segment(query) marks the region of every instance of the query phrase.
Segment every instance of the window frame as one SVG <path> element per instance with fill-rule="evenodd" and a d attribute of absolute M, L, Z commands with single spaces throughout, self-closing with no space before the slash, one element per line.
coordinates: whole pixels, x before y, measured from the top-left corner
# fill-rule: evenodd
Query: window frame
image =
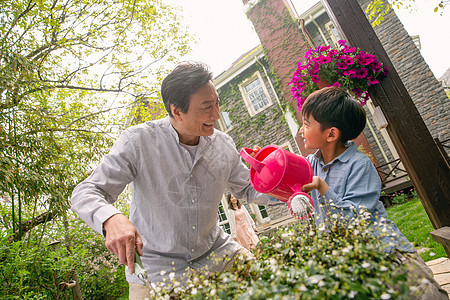
<path fill-rule="evenodd" d="M 220 117 L 218 121 L 219 126 L 221 131 L 226 132 L 230 131 L 234 126 L 233 123 L 230 118 L 231 123 L 229 127 L 226 126 L 226 122 L 224 121 L 222 113 L 225 112 L 229 114 L 229 112 L 228 111 L 224 109 L 220 109 L 219 116 L 220 114 Z"/>
<path fill-rule="evenodd" d="M 271 98 L 265 83 L 261 74 L 258 70 L 254 74 L 242 82 L 239 86 L 245 105 L 251 117 L 252 117 L 268 108 L 269 107 L 273 105 L 273 102 Z M 259 79 L 259 81 L 263 90 L 264 96 L 265 94 L 267 101 L 268 99 L 268 104 L 256 111 L 255 110 L 251 101 L 245 89 L 245 86 L 257 79 Z"/>

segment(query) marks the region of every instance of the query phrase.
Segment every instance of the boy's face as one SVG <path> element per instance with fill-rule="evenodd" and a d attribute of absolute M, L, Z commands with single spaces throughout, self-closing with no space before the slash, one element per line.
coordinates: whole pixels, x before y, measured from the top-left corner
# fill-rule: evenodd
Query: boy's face
<path fill-rule="evenodd" d="M 311 115 L 303 115 L 303 124 L 300 130 L 301 135 L 302 135 L 306 150 L 307 149 L 321 149 L 327 144 L 327 140 L 328 134 L 327 130 L 322 130 L 321 124 L 314 119 Z"/>

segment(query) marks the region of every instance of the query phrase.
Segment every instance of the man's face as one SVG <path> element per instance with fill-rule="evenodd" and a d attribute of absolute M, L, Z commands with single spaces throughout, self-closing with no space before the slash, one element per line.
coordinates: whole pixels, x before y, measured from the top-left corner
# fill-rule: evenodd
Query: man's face
<path fill-rule="evenodd" d="M 213 134 L 215 121 L 219 119 L 219 96 L 211 80 L 207 84 L 202 87 L 194 94 L 190 96 L 188 109 L 186 113 L 180 111 L 178 114 L 176 129 L 179 135 L 180 140 L 183 144 L 192 145 L 196 145 L 199 140 L 199 136 L 209 136 Z"/>

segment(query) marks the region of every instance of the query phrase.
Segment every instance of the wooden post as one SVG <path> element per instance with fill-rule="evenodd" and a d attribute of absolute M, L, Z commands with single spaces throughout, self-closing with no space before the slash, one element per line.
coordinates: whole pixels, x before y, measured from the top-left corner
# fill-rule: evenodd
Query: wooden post
<path fill-rule="evenodd" d="M 435 143 L 430 133 L 377 36 L 367 19 L 357 0 L 322 0 L 329 15 L 338 29 L 352 46 L 356 46 L 370 53 L 374 52 L 377 57 L 388 67 L 389 75 L 378 84 L 369 89 L 370 96 L 375 105 L 380 106 L 389 124 L 387 130 L 411 179 L 434 228 L 438 229 L 450 225 L 450 170 Z M 446 252 L 450 253 L 448 247 L 444 246 Z"/>

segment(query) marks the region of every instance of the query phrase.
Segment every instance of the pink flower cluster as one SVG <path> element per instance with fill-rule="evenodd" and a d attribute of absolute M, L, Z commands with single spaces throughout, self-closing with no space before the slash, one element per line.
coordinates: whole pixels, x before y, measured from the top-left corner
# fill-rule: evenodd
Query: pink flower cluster
<path fill-rule="evenodd" d="M 349 47 L 344 40 L 340 40 L 337 49 L 330 46 L 321 46 L 308 50 L 305 55 L 306 60 L 304 63 L 299 62 L 297 70 L 294 72 L 292 80 L 290 83 L 293 96 L 296 101 L 300 111 L 307 96 L 314 91 L 318 89 L 317 83 L 321 81 L 326 81 L 328 86 L 336 86 L 341 87 L 347 90 L 364 106 L 369 97 L 368 87 L 379 83 L 378 80 L 387 75 L 387 67 L 382 65 L 374 55 L 365 52 L 356 47 Z"/>

